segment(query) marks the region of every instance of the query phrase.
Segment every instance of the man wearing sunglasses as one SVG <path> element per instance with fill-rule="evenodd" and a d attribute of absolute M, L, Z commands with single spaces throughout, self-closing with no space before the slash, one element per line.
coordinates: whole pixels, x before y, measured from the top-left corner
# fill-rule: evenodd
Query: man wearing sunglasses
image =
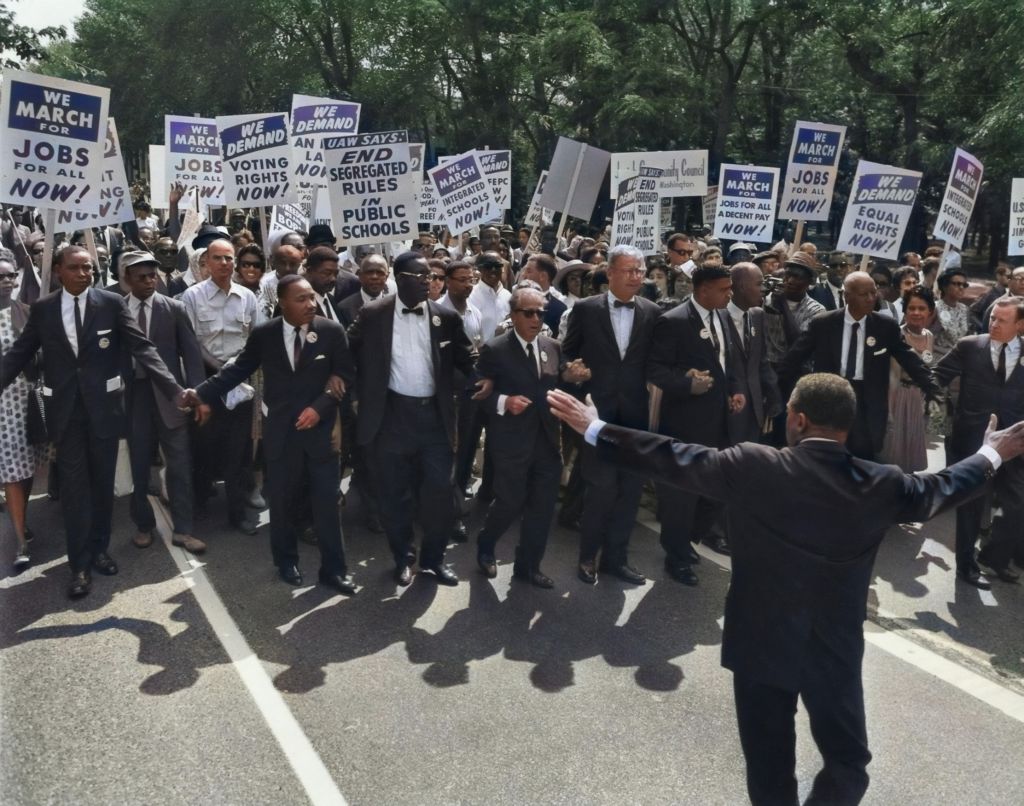
<path fill-rule="evenodd" d="M 666 241 L 666 261 L 674 274 L 683 273 L 689 276 L 695 267 L 692 258 L 694 246 L 689 236 L 681 233 L 672 233 Z"/>

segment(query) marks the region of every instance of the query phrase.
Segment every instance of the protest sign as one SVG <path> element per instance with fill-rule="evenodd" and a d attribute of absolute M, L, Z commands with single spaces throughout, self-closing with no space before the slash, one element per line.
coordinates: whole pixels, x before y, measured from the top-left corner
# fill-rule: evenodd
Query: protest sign
<path fill-rule="evenodd" d="M 941 205 L 933 229 L 933 236 L 958 249 L 962 248 L 967 229 L 980 188 L 983 174 L 983 166 L 977 159 L 967 152 L 957 147 Z"/>
<path fill-rule="evenodd" d="M 114 119 L 108 117 L 104 151 L 103 174 L 100 189 L 100 203 L 97 213 L 93 214 L 79 212 L 59 211 L 57 215 L 57 228 L 62 231 L 91 227 L 114 226 L 134 219 L 134 215 L 124 162 Z"/>
<path fill-rule="evenodd" d="M 298 94 L 293 94 L 291 113 L 291 129 L 293 182 L 326 185 L 326 171 L 324 167 L 321 145 L 325 138 L 358 133 L 361 104 Z"/>
<path fill-rule="evenodd" d="M 490 184 L 495 203 L 503 212 L 511 208 L 511 150 L 476 150 L 476 154 L 479 160 L 485 176 Z"/>
<path fill-rule="evenodd" d="M 501 211 L 496 205 L 490 185 L 483 171 L 476 153 L 471 151 L 456 157 L 445 164 L 439 165 L 428 172 L 428 180 L 433 186 L 438 198 L 441 216 L 450 233 L 456 236 L 501 215 Z"/>
<path fill-rule="evenodd" d="M 554 214 L 552 211 L 542 207 L 540 202 L 548 174 L 546 170 L 541 172 L 523 224 L 531 229 L 541 225 L 550 225 L 554 219 Z"/>
<path fill-rule="evenodd" d="M 778 214 L 779 219 L 810 221 L 828 221 L 846 127 L 820 123 L 796 121 Z"/>
<path fill-rule="evenodd" d="M 1007 251 L 1007 256 L 1017 256 L 1024 255 L 1024 178 L 1013 178 L 1011 188 L 1010 211 L 1008 246 Z"/>
<path fill-rule="evenodd" d="M 663 236 L 671 232 L 673 227 L 673 200 L 670 198 L 660 198 L 659 230 Z"/>
<path fill-rule="evenodd" d="M 708 186 L 708 192 L 702 199 L 702 220 L 705 225 L 710 225 L 714 220 L 715 212 L 717 207 L 718 191 L 718 185 Z"/>
<path fill-rule="evenodd" d="M 619 185 L 612 225 L 612 245 L 629 244 L 637 247 L 646 255 L 654 254 L 659 251 L 659 226 L 660 210 L 658 188 L 662 169 L 642 167 L 638 176 L 623 180 Z"/>
<path fill-rule="evenodd" d="M 921 178 L 921 173 L 891 166 L 861 160 L 857 168 L 836 249 L 894 260 L 899 257 L 899 247 L 909 219 Z"/>
<path fill-rule="evenodd" d="M 3 77 L 4 83 L 0 109 L 0 201 L 61 211 L 98 213 L 103 176 L 109 97 L 109 89 L 15 70 L 6 70 Z"/>
<path fill-rule="evenodd" d="M 713 229 L 714 237 L 758 243 L 770 243 L 772 239 L 776 197 L 780 169 L 772 167 L 723 164 L 721 169 Z"/>
<path fill-rule="evenodd" d="M 540 200 L 543 207 L 564 213 L 559 229 L 564 229 L 565 215 L 589 221 L 612 155 L 608 152 L 564 137 L 559 137 Z"/>
<path fill-rule="evenodd" d="M 658 188 L 659 195 L 664 198 L 695 196 L 704 196 L 707 191 L 708 150 L 689 150 L 683 151 L 628 152 L 612 154 L 610 162 L 610 196 L 615 199 L 620 181 L 628 177 L 640 175 L 642 168 L 653 168 L 662 170 Z"/>
<path fill-rule="evenodd" d="M 418 204 L 410 169 L 410 157 L 407 131 L 368 133 L 328 138 L 323 141 L 324 161 L 335 235 L 347 246 L 413 238 L 417 234 Z"/>
<path fill-rule="evenodd" d="M 181 228 L 176 244 L 179 249 L 185 248 L 190 256 L 192 253 L 191 243 L 198 233 L 202 225 L 203 219 L 199 212 L 193 209 L 189 209 L 184 212 Z"/>
<path fill-rule="evenodd" d="M 298 203 L 275 205 L 272 210 L 269 228 L 270 232 L 279 231 L 307 232 L 309 227 L 309 207 Z"/>
<path fill-rule="evenodd" d="M 611 242 L 613 246 L 621 244 L 632 244 L 635 231 L 637 194 L 639 190 L 640 176 L 633 176 L 619 182 L 616 192 L 616 202 L 612 218 L 611 233 Z"/>
<path fill-rule="evenodd" d="M 312 186 L 311 208 L 309 222 L 310 227 L 317 225 L 325 225 L 331 227 L 333 232 L 334 226 L 332 220 L 329 196 L 327 188 L 319 185 Z"/>
<path fill-rule="evenodd" d="M 166 115 L 165 120 L 165 143 L 166 171 L 165 180 L 169 185 L 178 182 L 197 190 L 200 205 L 223 206 L 225 198 L 221 152 L 216 120 L 211 119 Z"/>
<path fill-rule="evenodd" d="M 262 113 L 216 117 L 223 158 L 225 198 L 228 205 L 273 205 L 287 203 L 295 198 L 290 169 L 291 148 L 288 136 L 288 122 L 286 113 Z"/>

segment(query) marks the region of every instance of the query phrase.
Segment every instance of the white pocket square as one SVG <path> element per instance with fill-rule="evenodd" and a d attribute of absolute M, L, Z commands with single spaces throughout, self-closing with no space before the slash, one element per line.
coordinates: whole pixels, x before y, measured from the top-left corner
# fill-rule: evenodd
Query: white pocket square
<path fill-rule="evenodd" d="M 445 341 L 441 341 L 439 344 L 439 348 L 445 348 L 452 342 L 449 340 Z"/>
<path fill-rule="evenodd" d="M 882 348 L 881 350 L 873 352 L 873 355 L 877 356 L 885 354 L 887 352 L 887 348 Z"/>
<path fill-rule="evenodd" d="M 314 360 L 320 360 L 325 358 L 326 356 L 323 354 L 318 354 L 320 355 L 315 356 Z"/>
<path fill-rule="evenodd" d="M 107 329 L 105 330 L 98 330 L 96 334 L 100 336 L 104 335 L 109 334 L 113 331 L 111 329 Z"/>

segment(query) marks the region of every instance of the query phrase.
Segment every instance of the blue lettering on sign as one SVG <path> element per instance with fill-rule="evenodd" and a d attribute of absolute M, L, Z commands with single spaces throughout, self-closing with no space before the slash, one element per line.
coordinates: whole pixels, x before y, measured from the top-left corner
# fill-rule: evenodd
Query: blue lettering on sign
<path fill-rule="evenodd" d="M 807 164 L 829 166 L 835 166 L 838 160 L 839 152 L 840 133 L 810 128 L 799 128 L 797 134 L 797 140 L 792 162 L 796 164 Z"/>
<path fill-rule="evenodd" d="M 9 83 L 10 103 L 7 127 L 41 134 L 59 136 L 91 142 L 100 142 L 100 126 L 106 127 L 106 121 L 100 119 L 102 101 L 99 96 L 47 87 L 13 80 Z"/>

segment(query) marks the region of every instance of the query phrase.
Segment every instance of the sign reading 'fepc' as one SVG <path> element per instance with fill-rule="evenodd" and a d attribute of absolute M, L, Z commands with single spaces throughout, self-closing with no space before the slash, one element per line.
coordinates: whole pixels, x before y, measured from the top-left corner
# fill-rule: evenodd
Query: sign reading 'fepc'
<path fill-rule="evenodd" d="M 888 259 L 898 259 L 899 247 L 909 220 L 921 178 L 921 173 L 861 160 L 858 165 L 837 245 L 837 250 L 858 253 Z"/>
<path fill-rule="evenodd" d="M 714 236 L 718 238 L 759 243 L 768 243 L 772 240 L 779 169 L 772 167 L 722 164 L 714 223 Z"/>
<path fill-rule="evenodd" d="M 165 180 L 170 184 L 181 183 L 188 187 L 197 188 L 201 205 L 222 206 L 225 198 L 221 152 L 216 120 L 167 115 L 165 119 L 165 142 L 167 166 Z"/>
<path fill-rule="evenodd" d="M 109 89 L 12 70 L 4 73 L 4 90 L 0 104 L 0 143 L 0 201 L 56 210 L 94 214 L 99 210 L 108 113 Z"/>
<path fill-rule="evenodd" d="M 827 124 L 798 121 L 795 128 L 779 209 L 778 218 L 788 220 L 821 221 L 828 220 L 845 134 L 845 127 Z"/>

